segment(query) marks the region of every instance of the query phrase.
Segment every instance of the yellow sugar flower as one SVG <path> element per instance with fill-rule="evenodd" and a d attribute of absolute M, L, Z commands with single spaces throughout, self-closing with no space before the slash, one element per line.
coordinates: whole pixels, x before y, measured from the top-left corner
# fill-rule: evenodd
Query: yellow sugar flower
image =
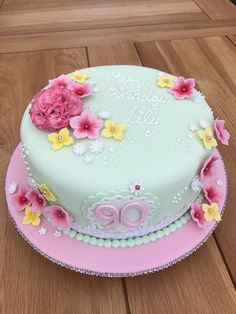
<path fill-rule="evenodd" d="M 219 220 L 220 222 L 221 218 L 219 211 L 218 204 L 216 203 L 211 203 L 210 205 L 206 204 L 202 204 L 202 209 L 204 213 L 204 217 L 206 221 L 210 222 L 214 220 L 218 222 Z"/>
<path fill-rule="evenodd" d="M 168 75 L 166 76 L 161 76 L 157 78 L 157 85 L 161 87 L 168 87 L 168 88 L 173 86 L 173 82 L 174 78 L 172 75 Z"/>
<path fill-rule="evenodd" d="M 56 197 L 48 187 L 44 184 L 40 184 L 39 186 L 38 184 L 38 188 L 43 195 L 47 201 L 52 202 L 58 201 L 57 200 L 57 198 Z"/>
<path fill-rule="evenodd" d="M 127 130 L 125 125 L 121 123 L 117 123 L 117 124 L 111 121 L 112 120 L 107 120 L 105 123 L 105 128 L 102 132 L 102 136 L 105 137 L 109 138 L 112 137 L 117 140 L 122 140 L 123 138 L 123 131 Z"/>
<path fill-rule="evenodd" d="M 67 128 L 63 128 L 57 133 L 51 133 L 48 135 L 48 139 L 51 143 L 52 141 L 52 148 L 53 150 L 57 150 L 61 149 L 64 145 L 69 145 L 73 143 L 73 138 L 69 136 L 69 132 Z"/>
<path fill-rule="evenodd" d="M 73 76 L 71 78 L 75 81 L 79 83 L 84 83 L 85 81 L 86 80 L 90 77 L 86 75 L 87 74 L 82 73 L 78 70 L 76 70 L 73 74 Z"/>
<path fill-rule="evenodd" d="M 30 208 L 29 206 L 25 208 L 25 215 L 22 222 L 25 225 L 32 224 L 34 226 L 38 226 L 40 224 L 40 220 L 41 212 L 32 212 L 31 207 Z"/>
<path fill-rule="evenodd" d="M 218 145 L 217 142 L 213 136 L 213 134 L 211 128 L 207 127 L 209 128 L 203 129 L 205 130 L 200 130 L 198 131 L 198 135 L 202 140 L 204 145 L 207 150 L 211 149 L 212 147 L 216 147 Z"/>

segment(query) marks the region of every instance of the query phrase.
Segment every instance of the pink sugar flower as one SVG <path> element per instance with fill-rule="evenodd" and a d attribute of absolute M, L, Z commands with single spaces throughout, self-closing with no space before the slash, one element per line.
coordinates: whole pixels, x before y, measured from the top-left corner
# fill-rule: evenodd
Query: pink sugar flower
<path fill-rule="evenodd" d="M 90 139 L 97 139 L 99 136 L 99 132 L 103 126 L 103 121 L 100 119 L 94 116 L 90 110 L 86 110 L 81 115 L 70 119 L 70 125 L 74 130 L 73 135 L 77 138 L 84 138 L 88 137 Z"/>
<path fill-rule="evenodd" d="M 218 159 L 219 161 L 219 157 L 213 155 L 211 156 L 205 161 L 201 170 L 200 175 L 201 179 L 204 180 L 204 178 L 210 177 L 214 174 L 215 168 L 215 163 Z"/>
<path fill-rule="evenodd" d="M 206 226 L 205 225 L 204 212 L 203 212 L 201 204 L 197 202 L 196 202 L 191 205 L 191 215 L 193 220 L 197 223 L 198 227 L 202 228 Z"/>
<path fill-rule="evenodd" d="M 220 203 L 221 201 L 221 196 L 222 198 L 221 194 L 215 185 L 210 185 L 211 184 L 207 185 L 207 186 L 203 188 L 205 198 L 207 199 L 209 203 Z"/>
<path fill-rule="evenodd" d="M 187 79 L 183 78 L 185 77 L 180 77 L 178 78 L 177 79 L 175 85 L 170 88 L 169 90 L 171 94 L 173 94 L 176 99 L 178 99 L 182 100 L 191 96 L 193 93 L 194 88 L 195 84 L 195 80 L 191 78 Z"/>
<path fill-rule="evenodd" d="M 27 199 L 30 200 L 31 206 L 32 211 L 34 212 L 41 211 L 45 208 L 46 204 L 46 201 L 40 192 L 36 189 L 31 189 L 26 195 Z"/>
<path fill-rule="evenodd" d="M 75 116 L 80 115 L 82 111 L 83 103 L 80 97 L 67 88 L 63 88 L 56 85 L 43 90 L 36 94 L 32 102 L 32 105 L 29 112 L 32 121 L 34 125 L 40 129 L 49 131 L 61 129 L 69 126 L 69 122 L 71 118 Z"/>
<path fill-rule="evenodd" d="M 58 77 L 54 79 L 50 80 L 49 79 L 49 84 L 52 86 L 56 86 L 60 88 L 70 88 L 70 86 L 75 82 L 72 79 L 67 76 L 63 74 Z"/>
<path fill-rule="evenodd" d="M 221 142 L 221 143 L 225 145 L 229 145 L 230 134 L 224 127 L 225 121 L 223 120 L 219 120 L 218 117 L 215 121 L 215 122 L 214 126 L 217 137 Z"/>
<path fill-rule="evenodd" d="M 90 83 L 86 83 L 82 84 L 74 83 L 71 87 L 72 91 L 81 98 L 87 97 L 88 96 L 92 94 L 92 87 Z"/>
<path fill-rule="evenodd" d="M 25 187 L 20 187 L 17 193 L 12 197 L 12 201 L 13 205 L 17 211 L 22 211 L 28 206 L 32 203 L 31 202 L 27 197 L 27 193 L 31 190 L 29 188 Z"/>
<path fill-rule="evenodd" d="M 56 227 L 62 227 L 62 228 L 67 230 L 70 229 L 70 224 L 71 220 L 68 213 L 67 212 L 63 207 L 56 205 L 52 205 L 45 208 L 44 212 L 51 220 L 51 224 Z"/>

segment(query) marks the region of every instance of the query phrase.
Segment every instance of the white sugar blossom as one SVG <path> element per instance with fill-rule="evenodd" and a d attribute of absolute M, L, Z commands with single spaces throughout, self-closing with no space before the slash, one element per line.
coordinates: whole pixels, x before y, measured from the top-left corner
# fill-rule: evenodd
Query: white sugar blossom
<path fill-rule="evenodd" d="M 61 237 L 62 233 L 61 231 L 56 230 L 53 234 L 53 236 L 57 238 Z"/>
<path fill-rule="evenodd" d="M 193 132 L 198 130 L 198 128 L 196 124 L 190 124 L 189 127 L 189 129 Z"/>
<path fill-rule="evenodd" d="M 93 141 L 89 147 L 91 152 L 97 154 L 101 152 L 104 146 L 103 145 L 101 142 L 102 141 L 97 140 L 95 141 Z"/>
<path fill-rule="evenodd" d="M 200 180 L 199 176 L 196 176 L 193 180 L 191 184 L 191 186 L 192 190 L 196 192 L 201 190 L 202 188 L 202 182 Z"/>
<path fill-rule="evenodd" d="M 98 115 L 100 118 L 106 120 L 104 119 L 109 119 L 110 117 L 110 113 L 107 111 L 102 111 L 98 113 Z"/>
<path fill-rule="evenodd" d="M 81 155 L 85 153 L 86 149 L 85 145 L 82 143 L 77 142 L 73 147 L 73 150 L 76 155 Z"/>
<path fill-rule="evenodd" d="M 84 159 L 84 162 L 88 164 L 92 162 L 93 161 L 93 157 L 91 155 L 87 155 Z"/>
<path fill-rule="evenodd" d="M 222 180 L 218 179 L 217 181 L 216 179 L 216 185 L 218 186 L 222 186 L 223 184 Z"/>
<path fill-rule="evenodd" d="M 12 182 L 9 186 L 8 188 L 8 192 L 9 194 L 13 194 L 17 191 L 18 185 L 16 182 Z"/>
<path fill-rule="evenodd" d="M 36 188 L 38 184 L 37 183 L 35 179 L 31 177 L 27 177 L 27 182 L 28 186 L 33 187 L 31 188 Z"/>
<path fill-rule="evenodd" d="M 140 194 L 144 189 L 142 182 L 138 180 L 137 180 L 134 182 L 129 186 L 131 193 L 136 195 L 136 196 Z"/>
<path fill-rule="evenodd" d="M 43 227 L 41 227 L 38 231 L 40 235 L 40 236 L 45 235 L 46 235 L 47 229 Z"/>

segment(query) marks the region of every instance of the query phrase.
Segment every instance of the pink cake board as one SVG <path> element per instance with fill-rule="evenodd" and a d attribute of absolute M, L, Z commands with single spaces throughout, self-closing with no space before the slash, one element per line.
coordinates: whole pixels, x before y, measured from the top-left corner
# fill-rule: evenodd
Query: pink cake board
<path fill-rule="evenodd" d="M 125 277 L 151 273 L 168 267 L 176 263 L 189 255 L 198 249 L 208 238 L 214 230 L 217 224 L 213 222 L 203 229 L 198 227 L 194 221 L 190 220 L 179 229 L 169 235 L 155 241 L 129 248 L 105 248 L 91 245 L 63 235 L 59 238 L 53 236 L 55 229 L 44 219 L 40 226 L 36 227 L 22 224 L 23 214 L 15 210 L 12 205 L 11 196 L 7 190 L 11 183 L 15 182 L 23 186 L 27 184 L 27 171 L 23 160 L 21 156 L 20 146 L 18 145 L 10 161 L 6 178 L 6 196 L 9 212 L 14 222 L 17 229 L 26 241 L 39 253 L 53 262 L 75 271 L 92 275 L 112 277 Z M 218 163 L 217 176 L 222 182 L 222 192 L 223 196 L 219 211 L 223 211 L 226 197 L 227 185 L 227 180 L 224 165 L 222 159 Z M 43 225 L 47 230 L 46 235 L 40 236 L 38 231 Z M 218 150 L 216 152 L 220 157 Z"/>

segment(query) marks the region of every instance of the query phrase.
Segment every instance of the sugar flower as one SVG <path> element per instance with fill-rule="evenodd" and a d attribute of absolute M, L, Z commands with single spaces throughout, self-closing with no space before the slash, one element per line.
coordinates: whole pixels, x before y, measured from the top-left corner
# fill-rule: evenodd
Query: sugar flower
<path fill-rule="evenodd" d="M 99 136 L 99 132 L 103 126 L 103 121 L 95 116 L 93 114 L 90 110 L 86 110 L 79 116 L 73 117 L 70 121 L 70 125 L 74 130 L 73 135 L 77 138 L 84 138 L 88 137 L 90 139 L 97 139 Z"/>
<path fill-rule="evenodd" d="M 198 227 L 203 228 L 205 225 L 204 213 L 202 209 L 202 205 L 197 202 L 196 202 L 191 205 L 191 215 L 193 220 L 197 223 Z"/>
<path fill-rule="evenodd" d="M 138 180 L 134 182 L 129 186 L 131 193 L 136 195 L 137 197 L 144 189 L 143 185 L 141 181 Z"/>
<path fill-rule="evenodd" d="M 54 202 L 58 200 L 57 199 L 56 197 L 48 187 L 44 184 L 40 184 L 39 186 L 38 184 L 38 187 L 40 191 L 46 199 L 46 200 L 50 202 Z"/>
<path fill-rule="evenodd" d="M 31 208 L 33 212 L 38 211 L 42 211 L 46 205 L 46 202 L 42 194 L 36 189 L 31 189 L 26 195 L 27 199 L 29 199 L 31 206 Z"/>
<path fill-rule="evenodd" d="M 193 93 L 195 84 L 195 80 L 191 78 L 187 79 L 186 79 L 183 77 L 179 77 L 176 81 L 175 85 L 170 88 L 170 93 L 173 94 L 176 99 L 178 99 L 182 100 L 186 98 L 189 98 Z"/>
<path fill-rule="evenodd" d="M 210 184 L 206 186 L 205 185 L 203 189 L 205 198 L 209 201 L 209 203 L 217 202 L 218 204 L 221 200 L 222 196 L 220 192 L 216 186 L 212 184 Z"/>
<path fill-rule="evenodd" d="M 206 149 L 208 150 L 212 148 L 217 146 L 218 145 L 214 137 L 213 138 L 213 134 L 211 128 L 207 128 L 203 130 L 199 130 L 198 132 L 198 136 L 201 138 Z"/>
<path fill-rule="evenodd" d="M 72 86 L 72 91 L 81 98 L 87 97 L 88 96 L 92 94 L 92 88 L 91 84 L 87 83 L 81 84 L 74 83 Z"/>
<path fill-rule="evenodd" d="M 219 120 L 218 117 L 215 121 L 214 128 L 215 128 L 215 132 L 217 136 L 217 137 L 221 142 L 221 143 L 225 145 L 229 145 L 230 134 L 224 127 L 225 121 L 223 120 Z"/>
<path fill-rule="evenodd" d="M 52 149 L 54 150 L 58 150 L 62 148 L 63 146 L 67 146 L 72 144 L 73 142 L 73 138 L 69 136 L 69 132 L 67 128 L 63 128 L 57 133 L 51 133 L 48 135 L 48 139 L 51 143 L 52 141 Z"/>
<path fill-rule="evenodd" d="M 18 185 L 16 182 L 12 182 L 9 186 L 8 188 L 8 192 L 9 194 L 13 194 L 17 191 Z"/>
<path fill-rule="evenodd" d="M 202 183 L 200 179 L 199 180 L 199 176 L 196 176 L 193 180 L 191 184 L 191 187 L 193 191 L 197 192 L 201 190 L 202 188 Z"/>
<path fill-rule="evenodd" d="M 69 126 L 69 120 L 73 117 L 81 114 L 83 105 L 82 99 L 76 94 L 68 88 L 63 88 L 60 86 L 54 85 L 46 89 L 44 89 L 35 95 L 29 112 L 32 122 L 36 127 L 40 129 L 49 131 L 61 129 Z"/>
<path fill-rule="evenodd" d="M 102 145 L 101 141 L 97 140 L 95 141 L 93 141 L 89 147 L 91 152 L 97 154 L 101 152 L 103 148 L 103 143 Z"/>
<path fill-rule="evenodd" d="M 56 86 L 60 88 L 70 88 L 73 83 L 73 80 L 69 77 L 66 75 L 63 74 L 58 77 L 54 79 L 50 80 L 49 79 L 49 84 L 52 86 Z"/>
<path fill-rule="evenodd" d="M 77 70 L 73 73 L 72 78 L 73 80 L 79 83 L 84 83 L 85 81 L 86 80 L 90 77 L 88 76 L 87 75 L 83 73 L 78 70 Z"/>
<path fill-rule="evenodd" d="M 86 146 L 82 143 L 78 142 L 73 146 L 73 150 L 76 155 L 81 155 L 85 153 L 86 149 Z"/>
<path fill-rule="evenodd" d="M 49 217 L 52 225 L 56 227 L 61 227 L 64 229 L 69 229 L 71 220 L 68 213 L 67 212 L 63 207 L 56 205 L 52 205 L 47 207 L 46 207 L 44 211 L 45 215 Z"/>
<path fill-rule="evenodd" d="M 40 236 L 46 235 L 47 231 L 47 229 L 43 227 L 41 227 L 38 231 Z"/>
<path fill-rule="evenodd" d="M 165 76 L 161 76 L 157 78 L 157 85 L 161 87 L 168 87 L 168 88 L 172 87 L 174 78 L 172 75 L 169 75 Z"/>
<path fill-rule="evenodd" d="M 206 204 L 202 204 L 202 209 L 204 213 L 204 217 L 206 221 L 210 222 L 214 220 L 218 222 L 221 220 L 221 216 L 219 211 L 218 204 L 216 203 L 211 203 L 210 205 Z"/>
<path fill-rule="evenodd" d="M 14 207 L 17 211 L 21 211 L 25 209 L 25 208 L 31 204 L 30 200 L 26 196 L 30 189 L 26 187 L 20 187 L 17 192 L 12 198 L 12 202 Z"/>
<path fill-rule="evenodd" d="M 58 230 L 56 230 L 53 234 L 54 237 L 56 238 L 60 238 L 62 236 L 62 232 Z"/>
<path fill-rule="evenodd" d="M 85 163 L 89 164 L 90 163 L 94 160 L 93 156 L 89 155 L 88 155 L 83 159 Z"/>
<path fill-rule="evenodd" d="M 112 137 L 117 140 L 122 140 L 124 135 L 123 136 L 123 132 L 126 130 L 126 126 L 125 125 L 121 123 L 117 123 L 117 124 L 110 120 L 107 120 L 105 123 L 105 128 L 102 132 L 102 136 L 105 137 L 109 138 Z"/>
<path fill-rule="evenodd" d="M 215 164 L 218 159 L 219 161 L 219 157 L 218 157 L 214 155 L 213 155 L 209 157 L 204 163 L 200 173 L 201 179 L 203 180 L 208 177 L 210 177 L 214 174 L 215 168 Z"/>
<path fill-rule="evenodd" d="M 25 210 L 25 215 L 23 219 L 23 222 L 22 223 L 26 225 L 31 224 L 34 226 L 38 226 L 40 224 L 40 220 L 41 212 L 33 212 L 31 208 L 32 207 L 27 206 Z"/>
<path fill-rule="evenodd" d="M 110 118 L 110 113 L 109 112 L 104 110 L 105 111 L 100 111 L 98 114 L 98 115 L 101 119 L 105 120 Z"/>

